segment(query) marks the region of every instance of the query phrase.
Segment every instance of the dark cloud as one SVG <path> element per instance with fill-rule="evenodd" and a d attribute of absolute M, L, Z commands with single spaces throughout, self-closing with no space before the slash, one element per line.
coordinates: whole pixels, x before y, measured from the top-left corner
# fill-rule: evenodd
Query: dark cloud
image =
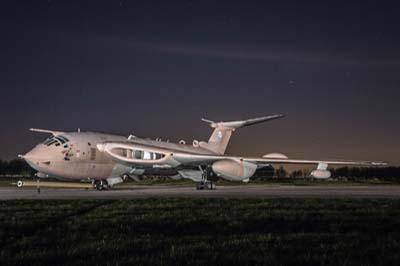
<path fill-rule="evenodd" d="M 228 45 L 220 48 L 211 48 L 176 44 L 172 43 L 157 43 L 133 41 L 121 41 L 127 46 L 132 48 L 163 53 L 168 53 L 180 55 L 193 56 L 208 57 L 224 59 L 259 61 L 270 63 L 289 64 L 287 63 L 302 64 L 323 64 L 343 66 L 374 67 L 400 68 L 400 58 L 393 58 L 394 54 L 388 60 L 385 55 L 380 54 L 357 55 L 357 53 L 346 51 L 334 51 L 330 50 L 322 51 L 302 51 L 290 48 L 286 45 L 287 49 L 263 49 L 254 50 L 237 48 L 233 48 Z"/>

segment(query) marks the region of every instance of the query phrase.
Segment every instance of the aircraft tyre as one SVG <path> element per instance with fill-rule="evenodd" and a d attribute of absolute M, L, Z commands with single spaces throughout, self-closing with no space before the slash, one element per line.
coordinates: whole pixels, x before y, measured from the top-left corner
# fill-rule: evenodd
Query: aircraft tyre
<path fill-rule="evenodd" d="M 106 190 L 108 187 L 108 185 L 106 181 L 104 180 L 97 180 L 94 182 L 94 186 L 97 190 L 101 191 L 102 190 Z"/>
<path fill-rule="evenodd" d="M 212 182 L 208 181 L 206 182 L 201 182 L 196 184 L 196 189 L 199 190 L 214 190 L 216 189 L 216 185 Z"/>
<path fill-rule="evenodd" d="M 196 185 L 196 189 L 199 190 L 214 190 L 216 189 L 216 185 L 212 182 L 207 179 L 210 173 L 210 167 L 206 167 L 204 170 L 200 165 L 199 167 L 200 171 L 202 171 L 202 180 L 198 183 Z"/>
<path fill-rule="evenodd" d="M 214 183 L 210 182 L 211 184 L 211 188 L 212 190 L 216 190 L 216 185 Z"/>

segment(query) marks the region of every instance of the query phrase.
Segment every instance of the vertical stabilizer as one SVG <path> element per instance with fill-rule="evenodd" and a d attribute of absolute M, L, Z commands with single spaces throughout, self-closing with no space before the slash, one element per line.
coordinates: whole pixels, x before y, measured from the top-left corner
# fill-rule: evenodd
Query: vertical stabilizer
<path fill-rule="evenodd" d="M 274 115 L 256 118 L 246 120 L 225 122 L 216 122 L 202 118 L 203 121 L 209 123 L 212 128 L 215 128 L 212 134 L 207 142 L 199 142 L 200 147 L 207 149 L 214 153 L 222 155 L 224 154 L 232 134 L 237 128 L 239 128 L 256 124 L 276 119 L 284 117 L 284 115 Z"/>

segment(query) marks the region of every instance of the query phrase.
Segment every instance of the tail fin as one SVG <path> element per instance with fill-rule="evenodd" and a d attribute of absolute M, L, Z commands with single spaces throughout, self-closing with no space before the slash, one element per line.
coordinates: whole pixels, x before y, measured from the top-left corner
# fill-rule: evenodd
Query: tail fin
<path fill-rule="evenodd" d="M 207 142 L 200 142 L 199 145 L 201 147 L 209 150 L 217 154 L 223 155 L 224 154 L 232 134 L 237 128 L 239 128 L 256 124 L 276 119 L 284 117 L 284 115 L 278 114 L 279 115 L 274 115 L 256 118 L 246 120 L 225 122 L 216 122 L 209 120 L 203 118 L 202 121 L 209 123 L 210 127 L 215 128 L 215 129 Z"/>

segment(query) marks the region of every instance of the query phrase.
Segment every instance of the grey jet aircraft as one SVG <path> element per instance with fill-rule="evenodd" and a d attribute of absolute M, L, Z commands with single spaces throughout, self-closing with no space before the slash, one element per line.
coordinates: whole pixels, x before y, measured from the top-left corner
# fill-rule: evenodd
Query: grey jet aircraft
<path fill-rule="evenodd" d="M 310 175 L 316 178 L 329 178 L 331 174 L 327 165 L 362 165 L 366 166 L 385 165 L 381 162 L 350 161 L 332 160 L 314 160 L 290 159 L 281 153 L 272 153 L 259 157 L 231 156 L 224 154 L 232 134 L 236 129 L 285 117 L 279 114 L 245 120 L 225 122 L 216 122 L 205 119 L 201 119 L 215 129 L 207 142 L 195 140 L 189 145 L 182 141 L 175 143 L 158 139 L 154 140 L 140 138 L 132 135 L 128 137 L 94 132 L 66 132 L 31 128 L 32 131 L 52 134 L 44 142 L 37 145 L 30 151 L 24 155 L 19 155 L 32 167 L 37 171 L 37 177 L 52 177 L 60 179 L 91 180 L 94 187 L 99 190 L 110 188 L 128 178 L 136 180 L 148 175 L 169 175 L 173 178 L 186 178 L 197 182 L 197 189 L 215 189 L 215 184 L 211 181 L 220 178 L 231 181 L 248 182 L 258 168 L 269 166 L 273 164 L 314 164 L 318 166 Z"/>

